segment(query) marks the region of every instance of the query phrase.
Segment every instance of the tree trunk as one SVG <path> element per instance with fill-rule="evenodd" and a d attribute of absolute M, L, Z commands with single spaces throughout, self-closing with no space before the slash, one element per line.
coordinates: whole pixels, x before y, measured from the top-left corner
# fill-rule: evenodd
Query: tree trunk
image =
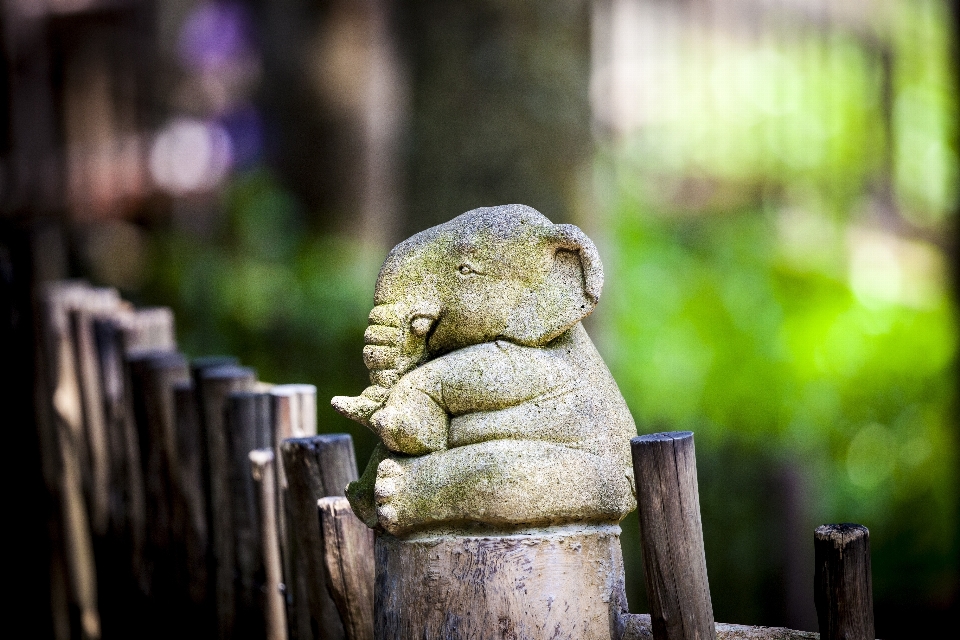
<path fill-rule="evenodd" d="M 379 640 L 407 640 L 413 638 L 491 637 L 514 638 L 576 638 L 580 640 L 608 640 L 619 636 L 618 627 L 627 602 L 623 590 L 623 566 L 618 525 L 590 526 L 585 525 L 516 535 L 488 536 L 449 535 L 403 540 L 381 533 L 376 538 L 375 637 Z"/>

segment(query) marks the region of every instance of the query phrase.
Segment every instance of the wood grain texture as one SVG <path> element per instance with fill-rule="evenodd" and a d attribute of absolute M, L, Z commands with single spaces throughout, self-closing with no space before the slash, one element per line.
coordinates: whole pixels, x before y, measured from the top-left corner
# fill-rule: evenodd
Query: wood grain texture
<path fill-rule="evenodd" d="M 146 533 L 142 570 L 148 597 L 148 609 L 143 622 L 158 635 L 178 632 L 179 615 L 173 615 L 180 603 L 175 591 L 176 575 L 171 509 L 173 502 L 170 446 L 176 436 L 173 385 L 190 377 L 186 358 L 180 353 L 148 350 L 135 352 L 127 356 L 134 420 L 137 426 L 141 468 L 144 474 L 146 517 Z"/>
<path fill-rule="evenodd" d="M 124 306 L 115 288 L 91 289 L 87 303 L 70 312 L 70 327 L 75 357 L 84 425 L 89 453 L 90 471 L 88 498 L 91 528 L 94 536 L 105 536 L 109 528 L 109 500 L 110 464 L 109 445 L 103 413 L 102 392 L 100 386 L 100 374 L 93 325 L 94 319 L 98 317 L 111 317 Z"/>
<path fill-rule="evenodd" d="M 375 637 L 379 640 L 408 640 L 414 638 L 559 638 L 574 640 L 607 640 L 613 637 L 626 601 L 623 592 L 623 568 L 618 525 L 578 527 L 501 536 L 443 536 L 404 540 L 378 533 L 376 538 Z"/>
<path fill-rule="evenodd" d="M 831 524 L 818 527 L 815 532 L 815 600 L 821 637 L 825 640 L 871 640 L 875 637 L 869 533 L 868 528 L 855 524 Z"/>
<path fill-rule="evenodd" d="M 72 607 L 71 616 L 76 616 L 81 638 L 99 638 L 101 634 L 97 579 L 89 520 L 86 507 L 86 494 L 90 485 L 89 451 L 82 416 L 82 404 L 73 342 L 69 326 L 70 311 L 83 307 L 90 291 L 89 285 L 81 281 L 47 282 L 40 295 L 40 351 L 42 376 L 39 401 L 46 419 L 40 423 L 41 453 L 44 479 L 59 511 L 58 532 L 62 548 L 56 551 L 63 554 L 66 577 L 63 597 Z"/>
<path fill-rule="evenodd" d="M 265 575 L 261 521 L 262 515 L 259 511 L 258 491 L 251 473 L 250 451 L 270 446 L 271 415 L 270 395 L 255 391 L 240 391 L 229 394 L 226 418 L 226 430 L 229 459 L 230 493 L 235 550 L 233 573 L 235 581 L 235 602 L 237 637 L 261 638 L 266 632 L 266 621 L 264 615 L 263 590 Z"/>
<path fill-rule="evenodd" d="M 97 317 L 92 323 L 99 371 L 104 427 L 107 438 L 109 460 L 108 469 L 108 532 L 98 553 L 98 570 L 106 581 L 103 587 L 105 623 L 111 633 L 118 628 L 122 632 L 128 632 L 132 621 L 142 616 L 141 610 L 146 606 L 148 586 L 143 570 L 143 553 L 146 534 L 146 520 L 143 471 L 141 467 L 139 439 L 133 413 L 132 398 L 126 361 L 127 346 L 135 342 L 127 331 L 134 318 L 133 310 L 125 309 L 110 317 Z"/>
<path fill-rule="evenodd" d="M 764 627 L 717 623 L 715 624 L 717 640 L 816 640 L 820 638 L 819 634 L 776 627 Z M 625 614 L 623 618 L 624 632 L 620 640 L 653 640 L 651 617 L 647 614 Z"/>
<path fill-rule="evenodd" d="M 207 518 L 207 498 L 204 492 L 204 487 L 202 454 L 204 450 L 199 423 L 198 409 L 192 381 L 187 380 L 173 385 L 176 434 L 176 459 L 172 473 L 178 497 L 174 504 L 172 515 L 173 526 L 179 533 L 175 549 L 181 593 L 188 611 L 187 617 L 195 627 L 207 633 L 199 632 L 198 636 L 209 636 L 212 631 L 213 615 L 209 589 L 209 542 Z"/>
<path fill-rule="evenodd" d="M 295 640 L 305 640 L 322 637 L 326 634 L 335 633 L 333 637 L 342 638 L 342 628 L 337 632 L 338 621 L 334 615 L 334 627 L 329 622 L 325 631 L 311 612 L 309 592 L 316 587 L 310 583 L 306 567 L 298 560 L 303 554 L 299 549 L 299 536 L 289 525 L 295 517 L 287 498 L 288 486 L 280 444 L 287 439 L 314 435 L 316 429 L 315 406 L 315 386 L 301 384 L 275 385 L 270 391 L 273 402 L 273 442 L 276 459 L 275 470 L 278 495 L 278 523 L 286 589 L 287 617 L 290 637 Z M 327 596 L 327 606 L 332 615 L 336 613 L 333 602 Z M 312 504 L 312 520 L 316 521 L 315 498 Z"/>
<path fill-rule="evenodd" d="M 218 638 L 235 638 L 235 596 L 234 577 L 235 549 L 230 480 L 231 461 L 225 417 L 228 394 L 237 391 L 250 390 L 256 382 L 253 369 L 231 365 L 199 369 L 196 376 L 200 412 L 201 429 L 204 434 L 209 485 L 208 518 L 210 533 Z"/>
<path fill-rule="evenodd" d="M 704 553 L 693 436 L 692 432 L 672 432 L 640 436 L 631 440 L 635 476 L 646 586 L 650 601 L 653 634 L 656 640 L 712 640 L 716 635 Z"/>
<path fill-rule="evenodd" d="M 346 485 L 357 478 L 357 469 L 352 440 L 347 434 L 328 434 L 309 437 L 291 438 L 281 441 L 279 448 L 287 486 L 285 495 L 287 530 L 290 534 L 288 546 L 291 559 L 296 559 L 295 565 L 301 569 L 306 589 L 302 596 L 308 611 L 310 628 L 321 637 L 345 638 L 345 630 L 336 606 L 327 588 L 324 566 L 322 535 L 317 513 L 317 500 L 330 496 L 343 496 Z"/>
<path fill-rule="evenodd" d="M 277 524 L 277 509 L 274 464 L 275 457 L 272 448 L 263 448 L 249 452 L 252 476 L 258 487 L 258 500 L 260 517 L 262 553 L 264 560 L 265 576 L 263 609 L 266 623 L 265 636 L 268 640 L 284 640 L 288 637 L 285 600 L 282 593 L 283 585 L 282 567 Z"/>
<path fill-rule="evenodd" d="M 374 568 L 374 532 L 354 515 L 348 500 L 344 497 L 328 497 L 318 500 L 318 512 L 322 535 L 323 555 L 326 581 L 339 613 L 348 640 L 373 640 L 375 566 Z"/>

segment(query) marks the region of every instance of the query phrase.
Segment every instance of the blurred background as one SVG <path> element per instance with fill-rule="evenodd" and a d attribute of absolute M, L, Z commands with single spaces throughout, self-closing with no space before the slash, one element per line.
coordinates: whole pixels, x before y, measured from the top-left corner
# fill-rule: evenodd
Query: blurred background
<path fill-rule="evenodd" d="M 81 277 L 118 289 L 131 301 L 174 308 L 180 347 L 191 356 L 228 353 L 255 367 L 263 381 L 313 383 L 319 388 L 319 431 L 352 433 L 362 465 L 374 445 L 373 435 L 333 413 L 325 399 L 359 392 L 367 382 L 360 351 L 376 273 L 389 248 L 412 233 L 479 206 L 519 202 L 535 207 L 556 222 L 576 222 L 598 243 L 608 274 L 603 301 L 587 325 L 622 389 L 642 433 L 686 428 L 696 432 L 704 536 L 715 615 L 719 621 L 817 630 L 813 598 L 813 529 L 826 522 L 858 522 L 870 528 L 878 637 L 930 637 L 957 620 L 960 492 L 957 386 L 958 4 L 955 0 L 464 0 L 4 0 L 2 6 L 0 173 L 0 265 L 5 295 L 18 292 L 17 259 L 26 237 L 39 238 L 42 256 L 31 278 Z M 24 556 L 43 553 L 46 532 L 29 499 L 40 475 L 12 466 L 11 509 Z M 3 364 L 11 450 L 26 470 L 36 455 L 35 431 L 15 411 L 31 381 L 18 373 L 12 349 Z M 631 611 L 647 612 L 635 514 L 623 521 Z M 25 571 L 20 589 L 27 611 L 41 611 L 47 578 Z M 16 305 L 4 300 L 5 327 L 17 327 Z"/>

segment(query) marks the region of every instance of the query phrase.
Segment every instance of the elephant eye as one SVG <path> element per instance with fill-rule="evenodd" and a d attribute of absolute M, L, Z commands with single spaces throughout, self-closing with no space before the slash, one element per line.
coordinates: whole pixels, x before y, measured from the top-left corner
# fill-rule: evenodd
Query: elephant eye
<path fill-rule="evenodd" d="M 475 270 L 466 264 L 463 264 L 458 267 L 459 272 L 464 275 L 469 275 L 467 274 L 475 273 Z"/>

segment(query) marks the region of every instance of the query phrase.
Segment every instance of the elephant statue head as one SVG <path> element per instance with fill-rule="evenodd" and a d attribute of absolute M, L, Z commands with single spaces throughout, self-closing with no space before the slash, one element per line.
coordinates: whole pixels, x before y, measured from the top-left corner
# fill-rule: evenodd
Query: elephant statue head
<path fill-rule="evenodd" d="M 395 247 L 388 255 L 380 271 L 375 288 L 374 307 L 369 316 L 370 324 L 365 334 L 364 359 L 375 385 L 390 387 L 403 374 L 428 359 L 462 347 L 500 339 L 526 346 L 541 346 L 554 340 L 594 310 L 603 285 L 603 269 L 595 246 L 577 226 L 552 223 L 536 210 L 523 204 L 473 209 L 445 223 L 418 233 Z"/>
<path fill-rule="evenodd" d="M 554 224 L 535 209 L 520 204 L 473 209 L 445 223 L 416 234 L 390 251 L 379 273 L 368 327 L 365 333 L 364 362 L 370 371 L 371 385 L 360 398 L 336 397 L 332 405 L 344 415 L 364 423 L 402 375 L 436 356 L 471 345 L 503 339 L 524 346 L 542 346 L 560 336 L 593 311 L 600 296 L 604 277 L 596 246 L 576 225 Z"/>

